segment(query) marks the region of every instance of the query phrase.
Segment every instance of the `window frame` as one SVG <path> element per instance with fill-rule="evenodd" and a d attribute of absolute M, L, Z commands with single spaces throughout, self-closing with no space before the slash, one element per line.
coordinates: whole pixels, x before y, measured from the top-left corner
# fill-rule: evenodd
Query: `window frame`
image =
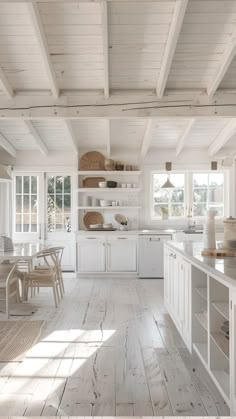
<path fill-rule="evenodd" d="M 207 174 L 214 173 L 214 171 L 207 169 L 200 168 L 202 169 L 193 168 L 195 169 L 181 170 L 172 170 L 170 174 L 184 174 L 184 183 L 185 181 L 184 190 L 184 216 L 177 217 L 173 217 L 169 216 L 167 221 L 181 221 L 185 220 L 190 216 L 194 220 L 204 221 L 206 218 L 206 216 L 197 216 L 189 215 L 190 209 L 191 207 L 192 209 L 194 204 L 193 199 L 193 175 L 197 173 L 205 173 Z M 230 175 L 228 170 L 224 169 L 217 170 L 218 173 L 224 173 L 224 190 L 223 194 L 224 198 L 223 202 L 224 204 L 224 216 L 216 216 L 216 220 L 220 221 L 226 217 L 229 211 L 230 205 L 229 199 Z M 167 173 L 163 170 L 150 170 L 149 175 L 150 182 L 149 201 L 149 220 L 153 223 L 163 221 L 161 216 L 153 216 L 153 199 L 154 201 L 153 192 L 153 180 L 155 174 L 162 174 Z"/>
<path fill-rule="evenodd" d="M 154 175 L 157 174 L 165 174 L 165 171 L 161 170 L 152 170 L 150 173 L 151 178 L 150 187 L 150 209 L 149 213 L 151 221 L 158 221 L 162 220 L 162 216 L 153 216 L 153 209 L 154 205 L 153 203 L 154 199 L 153 195 L 153 191 L 154 183 L 153 185 Z M 188 191 L 186 187 L 187 183 L 186 182 L 186 175 L 185 171 L 181 170 L 175 170 L 170 173 L 172 174 L 183 174 L 184 176 L 184 216 L 174 217 L 168 217 L 168 219 L 173 220 L 180 220 L 186 218 L 186 208 Z"/>
<path fill-rule="evenodd" d="M 39 181 L 40 183 L 39 177 L 37 173 L 31 173 L 23 172 L 21 173 L 14 173 L 13 184 L 14 182 L 13 193 L 13 218 L 12 216 L 13 222 L 13 235 L 19 235 L 21 234 L 28 235 L 32 236 L 39 233 L 38 229 L 39 227 L 39 208 L 37 205 L 36 218 L 36 231 L 31 231 L 31 221 L 30 224 L 30 231 L 23 231 L 24 220 L 23 219 L 24 214 L 28 214 L 30 218 L 30 222 L 32 219 L 32 214 L 34 214 L 31 210 L 31 202 L 29 199 L 29 209 L 30 209 L 29 213 L 23 213 L 25 212 L 17 213 L 16 209 L 17 207 L 17 200 L 16 198 L 18 194 L 22 197 L 22 201 L 21 206 L 23 210 L 23 203 L 24 197 L 25 195 L 29 196 L 30 199 L 32 195 L 36 195 L 38 200 L 39 192 Z M 22 181 L 22 185 L 23 185 L 24 184 L 23 179 L 25 177 L 29 177 L 31 181 L 31 177 L 36 177 L 37 185 L 37 193 L 32 193 L 31 189 L 31 185 L 30 188 L 29 193 L 25 194 L 22 186 L 22 189 L 21 193 L 18 193 L 16 189 L 16 179 L 17 177 L 21 177 Z M 17 231 L 16 228 L 17 215 L 21 215 L 21 225 L 22 231 Z"/>

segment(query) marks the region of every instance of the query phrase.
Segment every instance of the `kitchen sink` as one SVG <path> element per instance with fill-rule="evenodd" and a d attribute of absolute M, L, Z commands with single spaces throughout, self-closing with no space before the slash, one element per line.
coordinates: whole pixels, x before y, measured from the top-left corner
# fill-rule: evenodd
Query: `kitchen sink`
<path fill-rule="evenodd" d="M 190 230 L 184 230 L 183 232 L 186 234 L 201 234 L 204 232 L 201 230 L 194 230 L 188 229 Z"/>

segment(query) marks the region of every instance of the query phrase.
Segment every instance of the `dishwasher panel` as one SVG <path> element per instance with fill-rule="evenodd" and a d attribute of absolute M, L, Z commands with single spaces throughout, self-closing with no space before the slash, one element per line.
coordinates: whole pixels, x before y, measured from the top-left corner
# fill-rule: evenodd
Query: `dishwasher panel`
<path fill-rule="evenodd" d="M 163 278 L 164 274 L 164 242 L 170 240 L 171 240 L 171 236 L 161 235 L 163 236 L 157 235 L 143 235 L 139 237 L 139 278 Z"/>

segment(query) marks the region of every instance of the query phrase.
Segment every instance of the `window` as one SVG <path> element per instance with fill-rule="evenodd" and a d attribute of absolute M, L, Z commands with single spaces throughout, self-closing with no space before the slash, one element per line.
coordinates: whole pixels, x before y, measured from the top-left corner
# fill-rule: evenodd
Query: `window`
<path fill-rule="evenodd" d="M 205 216 L 207 210 L 212 209 L 217 211 L 217 217 L 224 217 L 224 173 L 212 172 L 208 173 L 194 173 L 192 177 L 192 183 L 193 205 L 193 217 L 199 217 Z"/>
<path fill-rule="evenodd" d="M 48 179 L 47 207 L 48 231 L 53 232 L 57 230 L 71 232 L 71 176 L 49 176 Z"/>
<path fill-rule="evenodd" d="M 170 181 L 174 184 L 175 188 L 171 189 L 165 189 L 161 188 L 161 187 L 167 179 L 167 175 L 162 173 L 154 173 L 152 180 L 153 193 L 152 212 L 152 217 L 153 219 L 162 217 L 162 213 L 168 213 L 169 217 L 183 217 L 185 214 L 185 176 L 183 173 L 179 174 L 170 174 Z"/>
<path fill-rule="evenodd" d="M 37 203 L 38 197 L 38 180 L 37 176 L 23 175 L 25 176 L 16 176 L 15 181 L 15 232 L 22 232 L 33 233 L 37 232 L 38 226 L 38 207 Z"/>
<path fill-rule="evenodd" d="M 162 173 L 152 172 L 151 177 L 151 220 L 165 218 L 164 214 L 168 214 L 168 218 L 179 219 L 189 215 L 197 218 L 206 216 L 206 211 L 210 209 L 217 211 L 217 217 L 225 217 L 225 187 L 226 174 L 223 172 L 202 172 L 170 173 L 170 180 L 174 187 L 173 189 L 165 189 L 161 187 L 167 179 L 167 173 Z"/>

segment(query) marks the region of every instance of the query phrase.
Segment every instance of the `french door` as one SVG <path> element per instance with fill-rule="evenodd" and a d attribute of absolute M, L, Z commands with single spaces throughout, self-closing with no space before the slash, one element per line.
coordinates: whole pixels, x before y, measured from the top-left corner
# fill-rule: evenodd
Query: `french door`
<path fill-rule="evenodd" d="M 13 240 L 20 242 L 35 242 L 39 241 L 51 246 L 64 246 L 64 251 L 62 264 L 64 270 L 72 271 L 75 270 L 75 260 L 76 255 L 75 244 L 75 235 L 72 231 L 72 199 L 73 177 L 71 174 L 49 173 L 21 173 L 14 174 L 14 203 Z"/>

